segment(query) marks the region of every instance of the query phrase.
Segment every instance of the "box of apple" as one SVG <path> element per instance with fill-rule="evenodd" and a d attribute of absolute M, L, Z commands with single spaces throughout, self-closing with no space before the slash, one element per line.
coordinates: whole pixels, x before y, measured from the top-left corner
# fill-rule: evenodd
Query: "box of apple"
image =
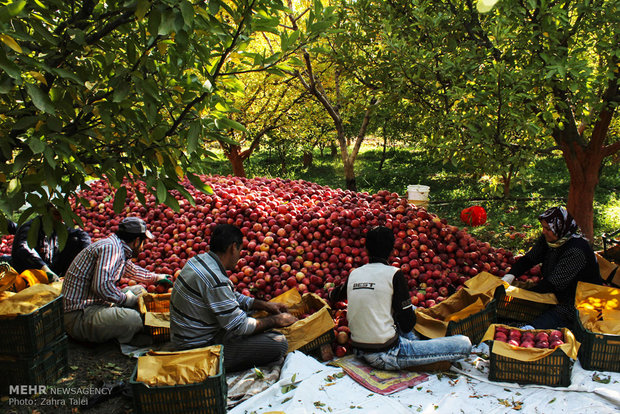
<path fill-rule="evenodd" d="M 577 357 L 580 344 L 575 338 L 572 332 L 568 328 L 554 329 L 523 330 L 506 325 L 492 324 L 483 337 L 483 341 L 492 341 L 490 352 L 489 377 L 490 381 L 512 382 L 523 384 L 536 384 L 565 387 L 569 385 L 573 364 Z"/>
<path fill-rule="evenodd" d="M 494 340 L 497 341 L 504 342 L 517 347 L 530 348 L 553 349 L 564 344 L 564 335 L 561 330 L 535 331 L 530 330 L 524 331 L 514 328 L 511 329 L 504 326 L 496 326 L 495 331 Z"/>
<path fill-rule="evenodd" d="M 312 293 L 306 293 L 300 295 L 298 289 L 294 288 L 271 300 L 273 302 L 286 303 L 289 309 L 289 312 L 298 317 L 298 321 L 287 327 L 277 329 L 286 336 L 289 345 L 288 352 L 299 349 L 303 352 L 311 352 L 314 344 L 319 346 L 321 341 L 315 341 L 327 333 L 331 334 L 334 324 L 330 312 L 331 308 L 325 300 L 317 295 Z M 255 316 L 260 317 L 260 314 Z"/>

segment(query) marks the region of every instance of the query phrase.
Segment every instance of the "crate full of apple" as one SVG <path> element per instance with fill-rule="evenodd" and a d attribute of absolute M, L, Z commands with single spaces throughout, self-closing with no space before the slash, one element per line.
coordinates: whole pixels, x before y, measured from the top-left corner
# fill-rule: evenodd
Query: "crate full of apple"
<path fill-rule="evenodd" d="M 289 312 L 298 317 L 298 321 L 287 327 L 277 329 L 286 336 L 289 345 L 288 352 L 299 349 L 305 352 L 310 352 L 324 343 L 329 343 L 333 338 L 332 331 L 334 326 L 334 322 L 330 313 L 330 307 L 325 300 L 313 293 L 304 293 L 302 296 L 297 289 L 293 288 L 278 296 L 271 301 L 287 304 Z"/>
<path fill-rule="evenodd" d="M 492 324 L 485 334 L 483 341 L 490 342 L 490 364 L 489 379 L 493 381 L 508 382 L 513 382 L 521 384 L 536 384 L 565 387 L 570 385 L 571 372 L 574 361 L 577 357 L 580 344 L 576 341 L 572 332 L 568 328 L 552 329 L 524 330 L 500 324 Z"/>
<path fill-rule="evenodd" d="M 525 348 L 554 349 L 564 344 L 564 335 L 562 331 L 558 330 L 551 330 L 547 331 L 543 330 L 536 332 L 529 330 L 524 331 L 514 328 L 508 328 L 504 326 L 497 326 L 495 330 L 494 340 L 507 343 L 513 346 Z"/>

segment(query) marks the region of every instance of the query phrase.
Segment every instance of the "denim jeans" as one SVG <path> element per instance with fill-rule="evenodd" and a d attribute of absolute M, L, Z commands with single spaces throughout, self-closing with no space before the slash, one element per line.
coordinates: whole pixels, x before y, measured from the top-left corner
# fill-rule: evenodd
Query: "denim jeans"
<path fill-rule="evenodd" d="M 385 370 L 399 370 L 420 365 L 424 365 L 442 361 L 456 361 L 469 355 L 472 347 L 470 340 L 467 336 L 460 335 L 424 340 L 420 339 L 413 331 L 405 334 L 400 333 L 398 342 L 390 350 L 379 352 L 371 352 L 355 349 L 354 352 L 357 357 L 366 361 L 367 363 L 375 368 Z"/>

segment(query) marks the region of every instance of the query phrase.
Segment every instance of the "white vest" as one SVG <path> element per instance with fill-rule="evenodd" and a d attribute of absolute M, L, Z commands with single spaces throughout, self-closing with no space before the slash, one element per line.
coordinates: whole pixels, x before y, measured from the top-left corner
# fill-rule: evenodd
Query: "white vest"
<path fill-rule="evenodd" d="M 393 342 L 397 335 L 397 330 L 392 314 L 393 278 L 398 268 L 380 263 L 370 263 L 354 270 L 350 273 L 347 284 L 347 297 L 348 301 L 347 318 L 351 334 L 351 339 L 354 345 L 358 344 L 362 347 L 366 344 L 370 346 L 379 348 Z"/>

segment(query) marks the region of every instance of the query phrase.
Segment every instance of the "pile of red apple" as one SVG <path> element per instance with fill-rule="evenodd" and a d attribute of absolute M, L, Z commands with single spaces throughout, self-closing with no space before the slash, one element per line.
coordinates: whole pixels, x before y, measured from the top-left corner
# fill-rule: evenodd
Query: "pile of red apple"
<path fill-rule="evenodd" d="M 157 202 L 141 182 L 136 187 L 126 186 L 128 194 L 124 209 L 118 215 L 113 212 L 113 192 L 104 180 L 96 181 L 79 194 L 86 204 L 74 200 L 75 210 L 84 222 L 84 228 L 95 241 L 116 231 L 120 221 L 127 216 L 138 216 L 145 220 L 155 239 L 147 242 L 135 261 L 147 270 L 174 275 L 193 256 L 207 251 L 212 230 L 219 222 L 237 225 L 245 236 L 238 267 L 228 275 L 238 292 L 268 300 L 295 286 L 301 293 L 314 292 L 325 299 L 330 288 L 343 283 L 352 269 L 367 263 L 368 257 L 363 247 L 365 231 L 376 225 L 384 225 L 393 229 L 396 242 L 390 264 L 400 268 L 405 276 L 414 305 L 428 307 L 440 302 L 467 280 L 481 271 L 486 271 L 501 277 L 514 261 L 512 253 L 475 239 L 466 230 L 451 225 L 425 209 L 409 203 L 405 197 L 386 191 L 371 194 L 331 188 L 305 181 L 274 178 L 243 178 L 227 176 L 201 176 L 202 180 L 213 189 L 212 195 L 199 191 L 186 180 L 182 184 L 195 200 L 194 206 L 176 190 L 169 191 L 181 207 L 177 211 Z M 137 191 L 146 196 L 142 204 L 136 195 Z"/>
<path fill-rule="evenodd" d="M 565 343 L 564 340 L 563 334 L 560 330 L 538 331 L 524 331 L 514 328 L 510 329 L 502 326 L 497 326 L 495 330 L 494 340 L 507 343 L 516 347 L 529 348 L 553 349 Z"/>
<path fill-rule="evenodd" d="M 335 324 L 334 329 L 335 340 L 332 344 L 332 350 L 337 357 L 341 357 L 347 354 L 350 349 L 350 330 L 348 326 L 347 313 L 347 303 L 344 301 L 338 301 L 333 305 L 332 316 Z"/>

